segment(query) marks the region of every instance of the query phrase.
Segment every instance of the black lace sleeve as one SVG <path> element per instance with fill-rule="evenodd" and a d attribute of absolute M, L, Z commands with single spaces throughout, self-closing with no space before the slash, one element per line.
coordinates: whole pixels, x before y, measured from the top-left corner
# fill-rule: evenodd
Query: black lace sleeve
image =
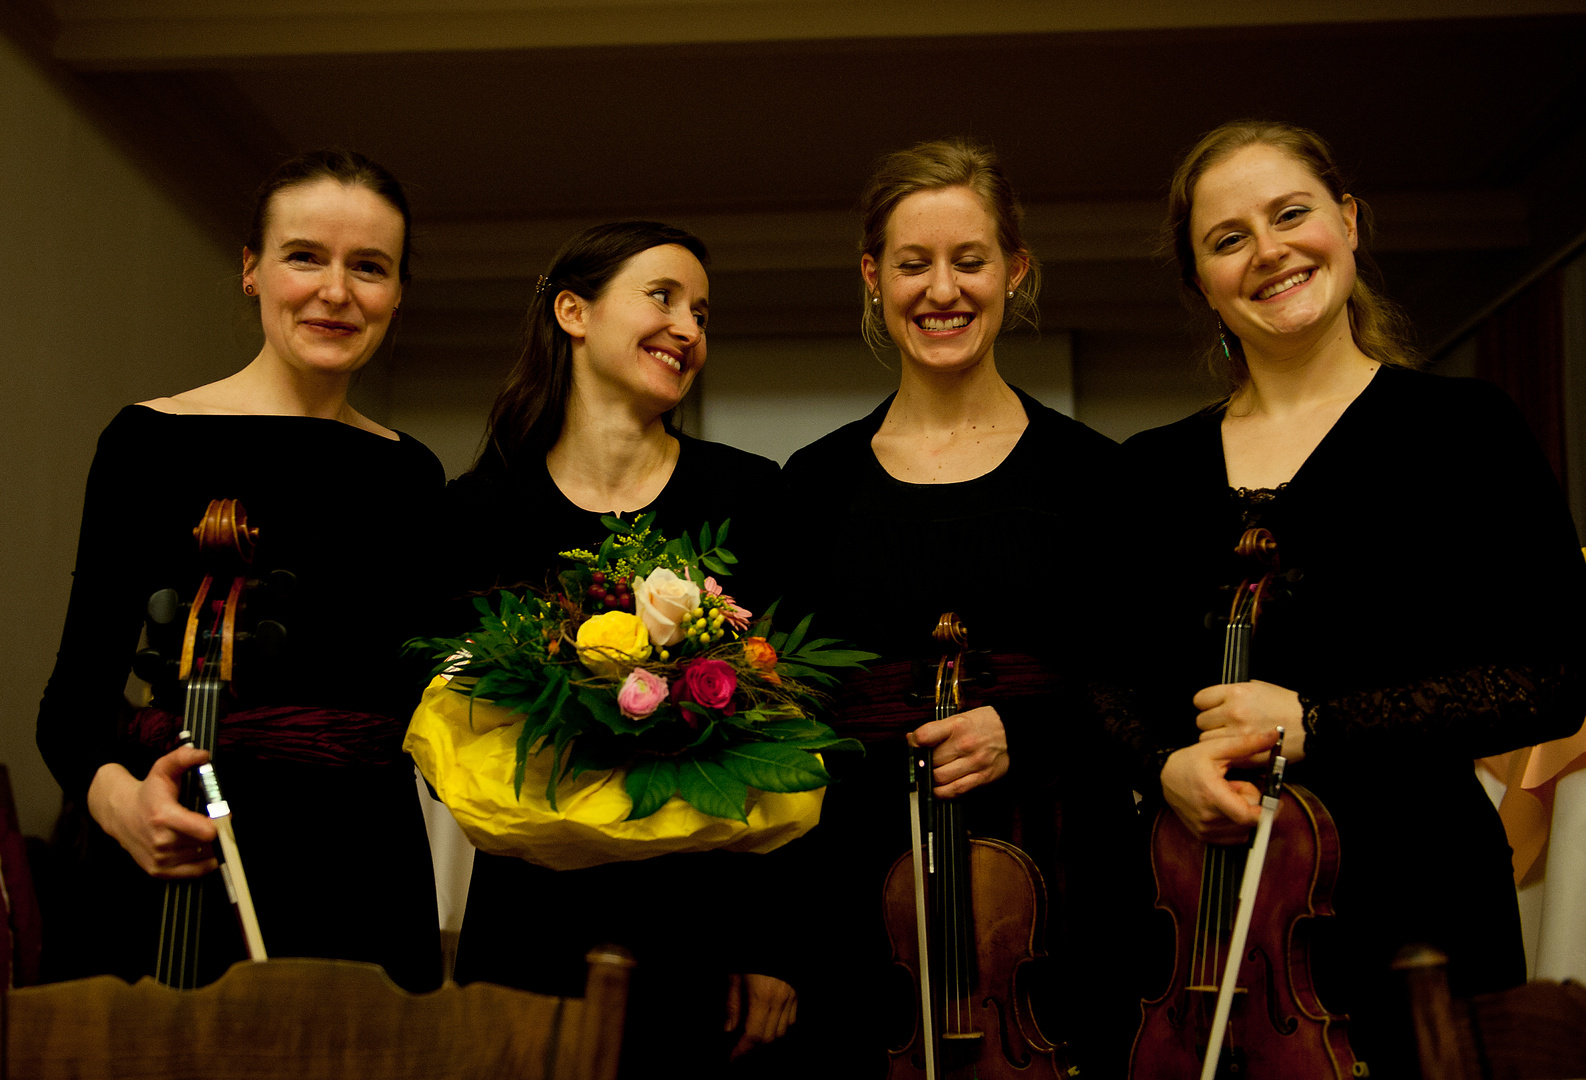
<path fill-rule="evenodd" d="M 1169 756 L 1179 747 L 1168 744 L 1161 736 L 1161 732 L 1146 722 L 1137 693 L 1112 683 L 1091 682 L 1086 687 L 1092 710 L 1100 718 L 1110 746 L 1124 759 L 1116 764 L 1129 777 L 1132 787 L 1143 794 L 1151 794 L 1159 789 L 1161 771 Z"/>
<path fill-rule="evenodd" d="M 1477 758 L 1571 735 L 1586 712 L 1586 687 L 1578 674 L 1561 665 L 1484 665 L 1397 686 L 1365 690 L 1320 703 L 1301 696 L 1305 717 L 1307 758 L 1359 752 L 1430 751 L 1446 757 Z"/>

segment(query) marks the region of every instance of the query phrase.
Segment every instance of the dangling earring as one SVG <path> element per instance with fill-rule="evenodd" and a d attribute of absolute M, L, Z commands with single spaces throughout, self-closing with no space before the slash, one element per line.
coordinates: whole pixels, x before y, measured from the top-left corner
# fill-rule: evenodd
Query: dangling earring
<path fill-rule="evenodd" d="M 1220 344 L 1226 360 L 1231 360 L 1231 355 L 1228 343 L 1225 325 L 1218 314 L 1217 319 L 1218 336 Z"/>
<path fill-rule="evenodd" d="M 250 283 L 244 283 L 243 290 L 245 294 L 250 296 L 254 295 L 255 290 L 253 285 Z"/>

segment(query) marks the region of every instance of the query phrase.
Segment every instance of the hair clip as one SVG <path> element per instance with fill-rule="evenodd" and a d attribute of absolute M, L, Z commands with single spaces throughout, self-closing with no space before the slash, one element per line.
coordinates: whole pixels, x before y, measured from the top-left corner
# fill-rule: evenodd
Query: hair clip
<path fill-rule="evenodd" d="M 534 295 L 537 300 L 545 291 L 549 283 L 549 279 L 546 275 L 542 274 L 537 276 Z"/>

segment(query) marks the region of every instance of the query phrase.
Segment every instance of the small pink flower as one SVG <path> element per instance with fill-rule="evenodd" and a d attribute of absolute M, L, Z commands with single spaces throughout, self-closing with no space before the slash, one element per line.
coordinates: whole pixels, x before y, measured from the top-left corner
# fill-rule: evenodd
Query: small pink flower
<path fill-rule="evenodd" d="M 736 630 L 741 631 L 747 628 L 752 612 L 739 606 L 731 595 L 725 595 L 722 588 L 713 577 L 706 577 L 704 585 L 704 589 L 707 594 L 717 597 L 722 601 L 725 621 Z"/>
<path fill-rule="evenodd" d="M 617 694 L 617 703 L 622 713 L 632 719 L 641 720 L 649 717 L 668 696 L 668 680 L 641 667 L 632 669 Z"/>

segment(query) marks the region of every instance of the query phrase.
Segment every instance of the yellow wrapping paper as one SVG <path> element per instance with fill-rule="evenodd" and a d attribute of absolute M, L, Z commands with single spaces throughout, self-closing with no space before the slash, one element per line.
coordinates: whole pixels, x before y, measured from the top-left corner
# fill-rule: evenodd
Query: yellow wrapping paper
<path fill-rule="evenodd" d="M 552 869 L 569 870 L 613 862 L 641 860 L 668 853 L 720 849 L 743 852 L 767 853 L 804 834 L 817 823 L 825 790 L 784 794 L 750 790 L 747 824 L 706 815 L 675 796 L 652 816 L 635 821 L 625 820 L 632 808 L 621 771 L 590 772 L 561 782 L 554 811 L 543 796 L 554 756 L 549 751 L 528 758 L 521 800 L 514 795 L 512 779 L 519 717 L 480 699 L 471 704 L 467 695 L 449 689 L 444 675 L 431 681 L 410 723 L 403 745 L 474 846 L 487 853 L 515 856 Z"/>

